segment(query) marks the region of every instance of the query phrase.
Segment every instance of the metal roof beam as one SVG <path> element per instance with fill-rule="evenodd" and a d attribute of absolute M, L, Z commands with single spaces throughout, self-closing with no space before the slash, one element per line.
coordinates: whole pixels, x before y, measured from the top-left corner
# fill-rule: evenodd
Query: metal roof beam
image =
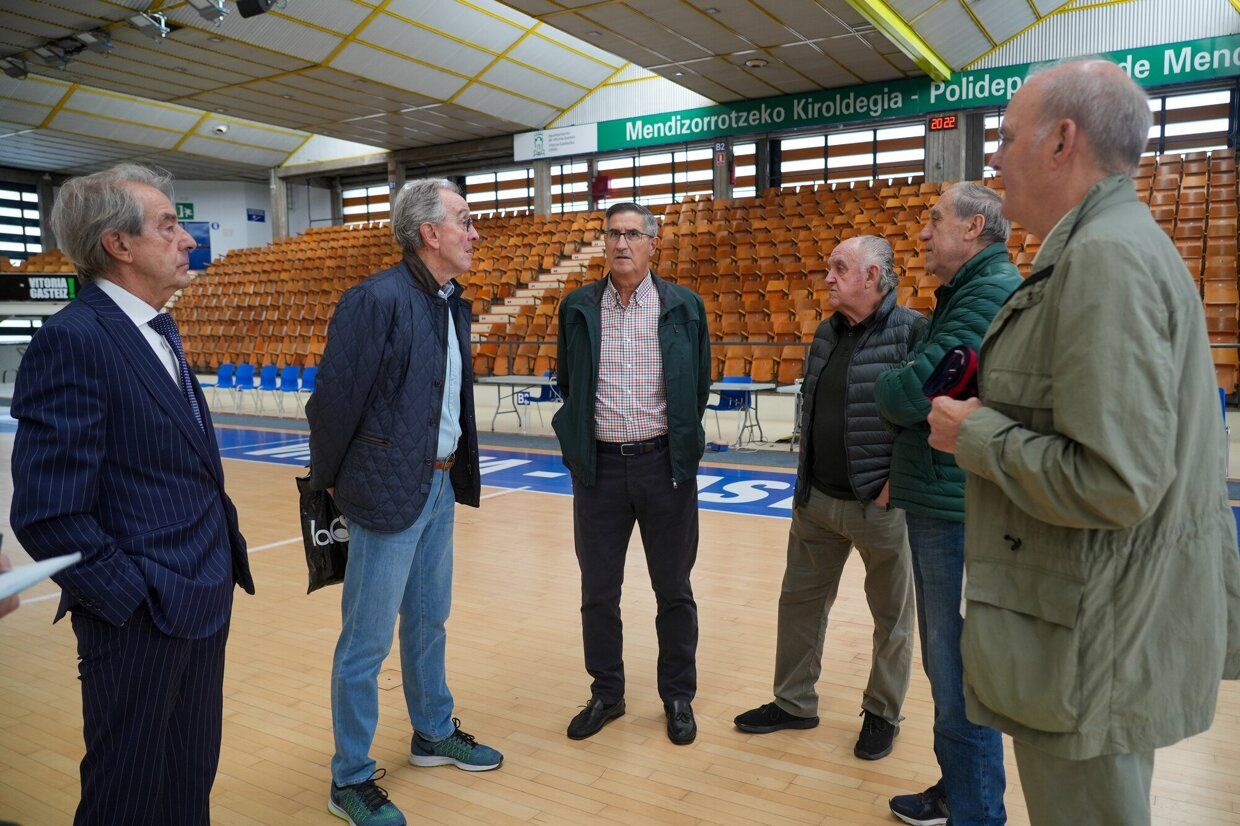
<path fill-rule="evenodd" d="M 911 60 L 933 79 L 939 81 L 946 81 L 953 72 L 952 68 L 885 0 L 846 0 L 851 6 L 862 15 Z"/>

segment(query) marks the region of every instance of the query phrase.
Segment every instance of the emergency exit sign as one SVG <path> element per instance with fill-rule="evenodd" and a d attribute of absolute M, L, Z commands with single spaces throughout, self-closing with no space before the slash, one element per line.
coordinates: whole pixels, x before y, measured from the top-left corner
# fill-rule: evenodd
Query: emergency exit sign
<path fill-rule="evenodd" d="M 177 220 L 193 220 L 195 216 L 194 207 L 193 203 L 179 202 L 175 204 Z"/>

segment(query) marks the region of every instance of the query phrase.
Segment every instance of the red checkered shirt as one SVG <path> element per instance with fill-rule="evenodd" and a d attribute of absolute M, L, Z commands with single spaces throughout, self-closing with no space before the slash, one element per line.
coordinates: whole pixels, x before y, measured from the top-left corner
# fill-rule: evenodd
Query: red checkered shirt
<path fill-rule="evenodd" d="M 595 410 L 596 438 L 602 441 L 621 443 L 645 440 L 667 433 L 668 429 L 663 369 L 658 334 L 658 324 L 661 308 L 659 297 L 651 277 L 648 273 L 630 299 L 628 307 L 621 306 L 618 292 L 609 278 L 601 301 L 601 349 Z"/>

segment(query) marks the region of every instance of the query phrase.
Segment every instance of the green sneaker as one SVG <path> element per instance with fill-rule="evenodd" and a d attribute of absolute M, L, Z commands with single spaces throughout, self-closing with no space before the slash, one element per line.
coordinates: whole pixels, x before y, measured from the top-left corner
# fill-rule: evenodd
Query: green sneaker
<path fill-rule="evenodd" d="M 406 819 L 399 809 L 389 800 L 388 793 L 377 785 L 376 781 L 382 779 L 386 773 L 386 769 L 378 769 L 366 781 L 341 787 L 332 782 L 327 808 L 329 812 L 355 826 L 406 826 Z"/>
<path fill-rule="evenodd" d="M 474 772 L 489 771 L 497 768 L 502 764 L 503 756 L 497 750 L 478 743 L 474 737 L 460 730 L 460 719 L 452 718 L 455 729 L 452 735 L 440 741 L 429 741 L 416 732 L 412 741 L 410 763 L 415 766 L 430 766 L 453 765 L 462 770 Z"/>

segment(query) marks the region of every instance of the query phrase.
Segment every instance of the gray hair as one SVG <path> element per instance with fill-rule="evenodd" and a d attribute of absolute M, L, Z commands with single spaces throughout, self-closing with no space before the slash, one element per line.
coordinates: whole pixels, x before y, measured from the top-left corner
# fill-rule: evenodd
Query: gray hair
<path fill-rule="evenodd" d="M 390 222 L 394 237 L 403 252 L 409 253 L 421 248 L 424 244 L 421 232 L 422 223 L 430 223 L 437 226 L 445 221 L 445 210 L 439 191 L 447 191 L 460 195 L 460 189 L 456 184 L 446 178 L 426 178 L 410 181 L 403 186 L 392 201 Z"/>
<path fill-rule="evenodd" d="M 878 265 L 880 272 L 879 287 L 881 293 L 885 295 L 898 285 L 899 277 L 895 270 L 893 248 L 883 236 L 867 235 L 855 236 L 862 258 L 861 266 L 863 271 L 868 269 L 871 265 Z"/>
<path fill-rule="evenodd" d="M 1094 58 L 1068 60 L 1048 67 L 1036 74 L 1042 90 L 1041 111 L 1042 135 L 1060 120 L 1071 119 L 1087 138 L 1095 160 L 1102 171 L 1108 174 L 1131 174 L 1138 164 L 1147 144 L 1152 123 L 1152 115 L 1147 94 L 1111 61 Z"/>
<path fill-rule="evenodd" d="M 641 215 L 644 219 L 643 230 L 646 234 L 652 236 L 657 235 L 659 227 L 657 219 L 651 211 L 644 206 L 633 202 L 623 202 L 614 204 L 607 209 L 605 216 L 608 223 L 613 215 L 620 213 L 633 213 Z"/>
<path fill-rule="evenodd" d="M 992 243 L 1005 243 L 1010 235 L 1011 226 L 1010 221 L 1002 215 L 1003 200 L 994 190 L 974 182 L 960 182 L 948 187 L 943 194 L 944 199 L 949 194 L 954 195 L 953 208 L 957 218 L 967 220 L 975 215 L 981 215 L 984 220 L 984 227 L 979 238 Z"/>
<path fill-rule="evenodd" d="M 79 275 L 85 280 L 93 280 L 107 273 L 113 265 L 113 260 L 102 244 L 103 235 L 112 232 L 141 235 L 145 218 L 144 208 L 132 185 L 145 185 L 157 189 L 173 201 L 172 176 L 165 171 L 131 163 L 123 163 L 96 173 L 70 179 L 59 188 L 51 212 L 50 220 L 52 231 L 61 250 L 77 268 Z"/>

